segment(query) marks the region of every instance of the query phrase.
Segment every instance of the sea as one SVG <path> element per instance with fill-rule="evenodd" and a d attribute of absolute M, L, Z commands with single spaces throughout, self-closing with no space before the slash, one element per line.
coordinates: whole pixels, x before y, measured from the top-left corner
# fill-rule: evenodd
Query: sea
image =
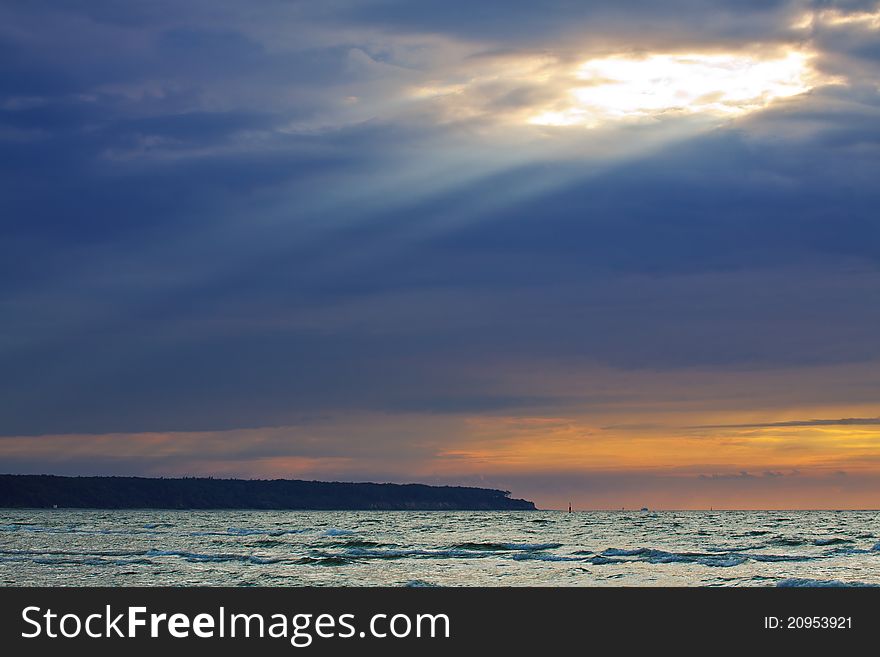
<path fill-rule="evenodd" d="M 0 510 L 0 583 L 4 586 L 460 586 L 880 586 L 880 513 L 871 511 L 592 511 L 588 512 L 290 511 Z"/>

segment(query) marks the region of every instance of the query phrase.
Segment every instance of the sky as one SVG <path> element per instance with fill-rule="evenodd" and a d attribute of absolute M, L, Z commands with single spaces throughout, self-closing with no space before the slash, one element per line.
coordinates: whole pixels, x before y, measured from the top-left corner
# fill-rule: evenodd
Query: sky
<path fill-rule="evenodd" d="M 880 2 L 872 1 L 692 0 L 598 2 L 491 0 L 156 1 L 147 3 L 31 0 L 0 3 L 0 472 L 84 475 L 227 476 L 476 485 L 501 488 L 550 508 L 880 508 Z"/>

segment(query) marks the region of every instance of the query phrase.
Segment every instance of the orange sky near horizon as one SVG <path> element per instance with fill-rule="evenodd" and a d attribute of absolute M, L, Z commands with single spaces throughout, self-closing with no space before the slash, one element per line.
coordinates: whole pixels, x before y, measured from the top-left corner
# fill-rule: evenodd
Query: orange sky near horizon
<path fill-rule="evenodd" d="M 880 508 L 880 422 L 869 407 L 847 407 L 807 413 L 781 413 L 758 420 L 752 415 L 711 416 L 690 414 L 662 418 L 662 423 L 606 424 L 585 417 L 489 415 L 371 414 L 306 425 L 220 431 L 7 437 L 0 440 L 0 456 L 6 471 L 63 474 L 106 474 L 160 476 L 218 476 L 412 482 L 500 487 L 534 501 L 541 508 L 565 508 L 569 502 L 581 509 L 606 508 Z"/>

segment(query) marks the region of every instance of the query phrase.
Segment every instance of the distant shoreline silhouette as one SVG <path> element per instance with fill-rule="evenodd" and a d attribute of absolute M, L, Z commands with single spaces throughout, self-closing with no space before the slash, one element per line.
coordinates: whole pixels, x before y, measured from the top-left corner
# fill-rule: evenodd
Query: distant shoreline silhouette
<path fill-rule="evenodd" d="M 280 479 L 262 480 L 199 478 L 91 477 L 73 477 L 49 475 L 0 475 L 0 508 L 192 509 L 352 510 L 536 510 L 534 502 L 512 498 L 509 491 L 471 487 L 412 484 L 330 482 Z"/>

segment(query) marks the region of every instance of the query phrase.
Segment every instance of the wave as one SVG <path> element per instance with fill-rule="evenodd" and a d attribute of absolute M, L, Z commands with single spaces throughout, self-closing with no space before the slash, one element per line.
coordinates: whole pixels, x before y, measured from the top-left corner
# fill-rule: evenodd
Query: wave
<path fill-rule="evenodd" d="M 292 534 L 299 534 L 307 531 L 303 529 L 273 529 L 251 528 L 243 528 L 231 527 L 226 530 L 228 534 L 243 536 L 260 535 L 265 535 L 274 537 Z"/>
<path fill-rule="evenodd" d="M 154 563 L 152 560 L 145 558 L 139 558 L 137 559 L 131 559 L 115 560 L 113 565 L 130 565 L 134 564 L 145 565 L 151 565 Z"/>
<path fill-rule="evenodd" d="M 696 563 L 707 566 L 718 567 L 731 567 L 739 565 L 747 561 L 747 557 L 740 554 L 713 554 L 691 553 L 672 553 L 656 550 L 649 550 L 646 554 L 642 556 L 642 560 L 646 561 L 653 564 L 676 563 Z"/>
<path fill-rule="evenodd" d="M 825 538 L 815 539 L 811 544 L 818 546 L 824 546 L 841 544 L 854 542 L 854 540 L 842 538 L 835 537 L 831 538 Z"/>
<path fill-rule="evenodd" d="M 86 551 L 42 550 L 42 551 L 9 549 L 11 550 L 0 550 L 0 561 L 7 562 L 27 562 L 50 566 L 65 565 L 108 566 L 136 565 L 140 564 L 149 565 L 155 563 L 146 557 L 147 551 L 106 550 Z"/>
<path fill-rule="evenodd" d="M 601 553 L 602 556 L 639 556 L 648 552 L 647 548 L 628 549 L 608 548 Z"/>
<path fill-rule="evenodd" d="M 386 550 L 362 548 L 349 548 L 342 555 L 348 557 L 375 559 L 397 559 L 409 557 L 436 558 L 477 558 L 491 556 L 488 552 L 457 549 L 428 550 L 422 549 L 390 549 Z"/>
<path fill-rule="evenodd" d="M 232 561 L 247 562 L 255 564 L 268 564 L 281 562 L 282 558 L 276 558 L 258 557 L 254 555 L 224 554 L 204 554 L 185 551 L 169 550 L 157 550 L 153 549 L 145 553 L 147 557 L 173 556 L 180 557 L 187 561 L 195 563 L 208 562 L 227 562 Z"/>
<path fill-rule="evenodd" d="M 597 555 L 593 557 L 586 560 L 593 565 L 605 565 L 614 564 L 627 563 L 627 560 L 604 557 L 600 555 Z"/>
<path fill-rule="evenodd" d="M 329 537 L 342 536 L 354 534 L 355 532 L 351 530 L 344 529 L 330 528 L 325 531 L 322 535 Z"/>
<path fill-rule="evenodd" d="M 209 577 L 218 583 L 277 576 L 279 581 L 295 572 L 316 583 L 332 584 L 347 571 L 367 585 L 416 586 L 442 563 L 446 581 L 469 585 L 475 566 L 509 565 L 531 585 L 554 585 L 557 569 L 591 582 L 621 575 L 634 585 L 672 576 L 691 585 L 734 583 L 789 586 L 864 586 L 863 582 L 846 582 L 844 578 L 880 582 L 869 572 L 880 555 L 880 535 L 869 516 L 834 523 L 823 516 L 795 516 L 791 523 L 772 523 L 766 513 L 747 518 L 727 516 L 724 522 L 681 516 L 681 527 L 675 528 L 668 515 L 663 523 L 634 512 L 642 527 L 617 522 L 618 516 L 595 515 L 590 528 L 587 513 L 570 524 L 571 516 L 504 518 L 501 522 L 458 515 L 374 517 L 368 514 L 318 514 L 293 517 L 264 513 L 200 515 L 163 513 L 45 514 L 10 512 L 0 519 L 0 569 L 45 585 L 66 578 L 75 581 L 79 573 L 103 585 L 136 582 L 154 570 L 163 581 L 186 583 Z M 848 564 L 859 564 L 865 568 L 859 572 L 845 569 Z M 821 563 L 842 567 L 835 571 L 820 569 Z"/>
<path fill-rule="evenodd" d="M 712 557 L 706 557 L 697 559 L 696 562 L 706 566 L 719 567 L 732 567 L 740 565 L 746 562 L 749 559 L 743 555 L 737 554 L 729 554 L 724 556 Z"/>
<path fill-rule="evenodd" d="M 113 565 L 113 562 L 104 559 L 96 558 L 75 559 L 71 558 L 34 558 L 31 562 L 43 565 L 72 565 L 81 566 L 85 565 L 94 566 L 100 566 Z"/>
<path fill-rule="evenodd" d="M 781 580 L 776 583 L 776 587 L 876 587 L 880 585 L 858 581 L 852 582 L 846 582 L 839 580 L 825 580 L 802 578 L 789 578 Z"/>
<path fill-rule="evenodd" d="M 828 558 L 841 554 L 866 553 L 870 551 L 853 548 L 838 549 L 822 555 L 770 554 L 746 552 L 747 548 L 705 552 L 676 552 L 644 547 L 630 549 L 608 548 L 597 554 L 587 550 L 579 550 L 566 555 L 553 554 L 547 551 L 563 546 L 557 543 L 534 544 L 492 543 L 465 542 L 441 549 L 398 548 L 392 549 L 377 549 L 381 546 L 340 545 L 346 548 L 340 556 L 350 559 L 454 558 L 474 558 L 500 556 L 507 552 L 513 552 L 508 557 L 518 561 L 578 561 L 601 565 L 638 561 L 653 564 L 697 564 L 709 567 L 726 568 L 738 566 L 750 561 L 759 563 L 802 562 Z M 752 545 L 750 549 L 761 548 Z"/>
<path fill-rule="evenodd" d="M 126 535 L 149 534 L 156 534 L 152 530 L 140 528 L 138 529 L 85 529 L 74 527 L 53 527 L 22 523 L 14 523 L 8 524 L 0 525 L 0 531 L 13 532 L 24 531 L 38 533 L 65 534 L 106 535 Z"/>
<path fill-rule="evenodd" d="M 247 547 L 274 547 L 284 545 L 283 541 L 271 538 L 267 538 L 254 541 L 247 543 Z"/>
<path fill-rule="evenodd" d="M 608 548 L 598 555 L 599 558 L 618 557 L 634 557 L 636 561 L 642 561 L 654 564 L 681 563 L 692 563 L 712 567 L 734 567 L 745 563 L 750 560 L 758 562 L 791 561 L 808 560 L 815 557 L 792 555 L 774 555 L 754 554 L 735 551 L 730 551 L 723 553 L 673 552 L 649 548 L 624 549 L 614 548 Z"/>
<path fill-rule="evenodd" d="M 748 558 L 757 562 L 791 562 L 810 561 L 821 557 L 805 555 L 785 555 L 763 554 L 747 554 Z"/>
<path fill-rule="evenodd" d="M 333 555 L 335 556 L 310 556 L 302 557 L 293 561 L 293 563 L 301 565 L 339 566 L 351 564 L 353 561 L 344 557 Z"/>
<path fill-rule="evenodd" d="M 534 551 L 554 549 L 562 547 L 562 543 L 507 543 L 485 542 L 465 542 L 453 545 L 450 549 L 458 550 L 487 551 L 493 551 L 497 552 L 504 551 Z"/>
<path fill-rule="evenodd" d="M 404 587 L 419 588 L 437 588 L 440 586 L 420 579 L 415 580 L 410 580 L 403 584 Z"/>
<path fill-rule="evenodd" d="M 763 549 L 764 545 L 756 544 L 750 544 L 752 545 L 734 546 L 706 546 L 702 548 L 708 552 L 719 553 L 730 553 L 735 552 L 739 553 L 744 552 Z"/>
<path fill-rule="evenodd" d="M 346 548 L 368 548 L 393 547 L 396 545 L 394 544 L 361 539 L 353 539 L 351 540 L 345 540 L 322 543 L 323 546 L 339 547 Z"/>
<path fill-rule="evenodd" d="M 549 554 L 544 552 L 522 552 L 513 555 L 513 559 L 518 561 L 531 560 L 564 562 L 577 561 L 584 561 L 583 557 L 574 557 Z"/>
<path fill-rule="evenodd" d="M 863 549 L 851 547 L 837 547 L 828 552 L 827 556 L 831 557 L 835 556 L 844 555 L 873 554 L 875 552 L 870 549 Z"/>
<path fill-rule="evenodd" d="M 27 555 L 13 556 L 7 555 L 0 557 L 0 561 L 7 562 L 27 562 L 49 566 L 64 566 L 68 565 L 77 566 L 125 566 L 141 564 L 150 565 L 154 563 L 150 559 L 144 558 L 120 559 L 110 559 L 98 557 L 86 557 L 76 558 L 73 556 L 31 556 Z"/>
<path fill-rule="evenodd" d="M 0 550 L 0 555 L 19 556 L 36 556 L 40 557 L 61 556 L 105 557 L 116 557 L 143 556 L 147 551 L 111 550 L 79 551 L 57 550 L 34 550 L 10 549 L 8 550 Z"/>
<path fill-rule="evenodd" d="M 526 555 L 560 547 L 559 543 L 535 544 L 494 544 L 462 543 L 447 548 L 435 549 L 408 548 L 404 549 L 380 549 L 353 547 L 349 547 L 343 554 L 348 557 L 386 559 L 394 559 L 410 557 L 433 558 L 482 558 L 496 556 L 504 552 L 515 552 L 513 559 L 528 559 Z M 583 560 L 580 558 L 567 558 L 564 560 Z"/>
<path fill-rule="evenodd" d="M 265 536 L 276 537 L 293 534 L 300 534 L 308 531 L 304 529 L 273 529 L 228 527 L 225 532 L 221 531 L 202 531 L 190 532 L 190 536 Z"/>

